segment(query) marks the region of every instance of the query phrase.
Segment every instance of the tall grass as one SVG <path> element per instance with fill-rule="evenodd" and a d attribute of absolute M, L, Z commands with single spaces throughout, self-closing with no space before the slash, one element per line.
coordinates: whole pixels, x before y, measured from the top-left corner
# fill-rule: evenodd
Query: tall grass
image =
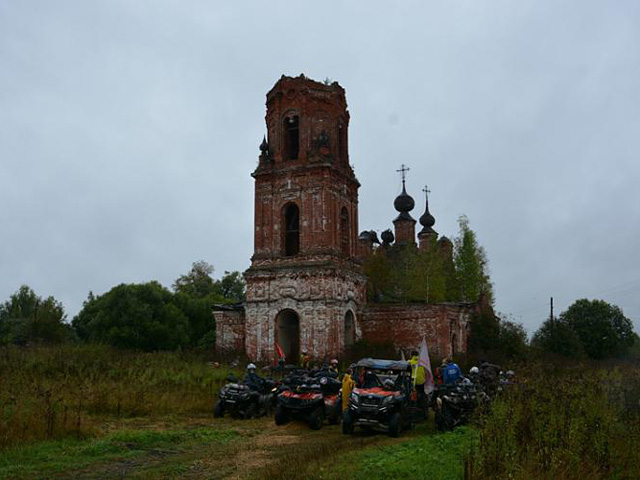
<path fill-rule="evenodd" d="M 466 477 L 476 479 L 494 478 L 517 479 L 542 478 L 582 479 L 605 478 L 640 478 L 640 371 L 629 366 L 610 367 L 592 366 L 559 367 L 538 365 L 526 372 L 521 382 L 494 402 L 490 414 L 482 419 L 480 425 L 480 441 L 466 461 Z"/>
<path fill-rule="evenodd" d="M 228 372 L 224 369 L 214 369 L 202 359 L 190 354 L 125 352 L 104 346 L 63 346 L 22 349 L 16 348 L 0 348 L 0 449 L 18 445 L 26 442 L 70 436 L 82 437 L 96 433 L 102 424 L 98 419 L 106 416 L 116 420 L 127 417 L 169 414 L 205 413 L 211 411 L 213 397 L 223 383 Z"/>

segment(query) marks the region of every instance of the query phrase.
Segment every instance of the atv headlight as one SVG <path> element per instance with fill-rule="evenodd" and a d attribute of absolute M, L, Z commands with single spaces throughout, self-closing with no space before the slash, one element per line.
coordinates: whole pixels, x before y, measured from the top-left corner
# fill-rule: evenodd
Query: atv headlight
<path fill-rule="evenodd" d="M 387 405 L 391 404 L 394 398 L 393 396 L 386 396 L 381 403 L 381 406 L 387 406 Z"/>
<path fill-rule="evenodd" d="M 351 394 L 350 398 L 352 402 L 357 403 L 359 403 L 359 396 L 355 393 L 351 393 Z"/>

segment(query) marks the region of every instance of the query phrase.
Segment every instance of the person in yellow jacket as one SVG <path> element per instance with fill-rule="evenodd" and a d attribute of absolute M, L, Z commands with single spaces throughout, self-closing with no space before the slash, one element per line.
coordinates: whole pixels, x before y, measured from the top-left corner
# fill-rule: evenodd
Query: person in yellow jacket
<path fill-rule="evenodd" d="M 409 361 L 412 371 L 411 375 L 412 385 L 416 390 L 418 403 L 420 405 L 424 404 L 426 396 L 424 389 L 425 379 L 425 371 L 424 366 L 418 365 L 419 355 L 418 351 L 414 350 L 411 353 L 411 358 Z"/>
<path fill-rule="evenodd" d="M 343 377 L 342 382 L 342 411 L 344 412 L 348 407 L 349 399 L 352 391 L 355 385 L 355 382 L 352 377 L 353 373 L 353 369 L 351 366 L 347 371 Z"/>

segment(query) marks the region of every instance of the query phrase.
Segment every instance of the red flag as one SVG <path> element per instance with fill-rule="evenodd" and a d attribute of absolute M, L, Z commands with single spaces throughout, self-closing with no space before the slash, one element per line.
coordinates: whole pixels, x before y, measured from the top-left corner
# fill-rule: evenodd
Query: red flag
<path fill-rule="evenodd" d="M 276 350 L 277 356 L 278 354 L 278 359 L 286 358 L 283 350 L 277 341 L 275 344 Z"/>
<path fill-rule="evenodd" d="M 434 390 L 434 380 L 433 375 L 431 369 L 430 360 L 427 346 L 426 339 L 423 335 L 422 343 L 421 343 L 418 361 L 418 365 L 424 367 L 425 373 L 425 378 L 424 389 L 426 394 L 428 394 Z"/>

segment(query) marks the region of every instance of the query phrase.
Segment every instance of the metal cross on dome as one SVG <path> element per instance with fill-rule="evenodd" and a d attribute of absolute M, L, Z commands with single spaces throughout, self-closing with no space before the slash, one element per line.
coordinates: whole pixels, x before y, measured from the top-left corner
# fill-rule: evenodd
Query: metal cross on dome
<path fill-rule="evenodd" d="M 428 194 L 432 192 L 429 190 L 427 185 L 425 185 L 422 191 L 424 192 L 427 200 L 428 200 Z"/>
<path fill-rule="evenodd" d="M 395 171 L 400 172 L 401 172 L 402 177 L 403 189 L 405 185 L 406 171 L 407 173 L 410 169 L 410 168 L 405 166 L 405 164 L 402 164 L 400 169 Z"/>

